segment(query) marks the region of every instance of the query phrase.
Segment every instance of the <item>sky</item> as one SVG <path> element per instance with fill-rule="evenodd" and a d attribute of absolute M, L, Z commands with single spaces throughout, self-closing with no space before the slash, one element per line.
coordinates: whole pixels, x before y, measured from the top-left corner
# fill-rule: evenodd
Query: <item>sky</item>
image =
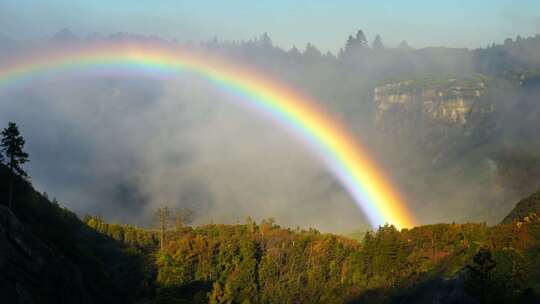
<path fill-rule="evenodd" d="M 266 31 L 276 44 L 287 49 L 293 46 L 303 47 L 309 41 L 323 50 L 337 51 L 343 44 L 347 36 L 359 29 L 363 29 L 370 41 L 376 34 L 380 34 L 387 45 L 395 45 L 405 39 L 413 47 L 440 46 L 477 48 L 518 35 L 524 37 L 534 35 L 540 31 L 540 0 L 447 0 L 443 1 L 423 0 L 393 0 L 371 1 L 349 0 L 261 0 L 195 1 L 173 0 L 102 0 L 86 1 L 64 0 L 1 0 L 0 5 L 0 34 L 23 40 L 42 39 L 49 37 L 62 28 L 68 28 L 80 36 L 95 33 L 107 34 L 117 32 L 127 32 L 157 36 L 184 41 L 204 41 L 215 37 L 225 40 L 235 40 L 250 39 Z"/>

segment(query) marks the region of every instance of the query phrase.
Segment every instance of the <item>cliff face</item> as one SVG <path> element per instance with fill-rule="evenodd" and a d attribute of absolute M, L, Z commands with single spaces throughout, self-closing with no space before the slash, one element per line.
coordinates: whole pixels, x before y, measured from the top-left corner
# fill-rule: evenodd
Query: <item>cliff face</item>
<path fill-rule="evenodd" d="M 509 224 L 517 220 L 522 220 L 526 217 L 531 215 L 532 213 L 536 214 L 540 214 L 540 190 L 539 190 L 528 197 L 519 201 L 512 211 L 503 219 L 502 224 Z"/>
<path fill-rule="evenodd" d="M 441 152 L 442 147 L 461 142 L 484 140 L 490 131 L 486 124 L 494 111 L 494 106 L 487 101 L 487 84 L 485 79 L 479 77 L 472 79 L 459 79 L 451 78 L 439 80 L 412 80 L 390 81 L 380 85 L 374 89 L 375 115 L 375 122 L 378 129 L 388 136 L 421 144 L 428 150 L 437 154 Z"/>

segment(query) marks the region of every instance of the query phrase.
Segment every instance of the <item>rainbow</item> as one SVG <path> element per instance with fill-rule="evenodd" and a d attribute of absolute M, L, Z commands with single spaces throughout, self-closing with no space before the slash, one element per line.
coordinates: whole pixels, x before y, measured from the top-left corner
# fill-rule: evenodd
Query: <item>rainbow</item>
<path fill-rule="evenodd" d="M 362 147 L 345 129 L 337 120 L 333 119 L 311 99 L 296 92 L 274 80 L 244 66 L 232 63 L 206 53 L 178 47 L 161 47 L 145 45 L 111 44 L 88 45 L 59 50 L 52 50 L 11 59 L 9 63 L 0 64 L 0 89 L 38 77 L 49 77 L 64 73 L 122 69 L 160 75 L 172 75 L 184 72 L 194 73 L 248 98 L 241 98 L 246 105 L 255 109 L 282 125 L 307 142 L 315 153 L 342 184 L 366 216 L 373 228 L 388 223 L 400 228 L 412 227 L 415 222 L 401 197 Z"/>

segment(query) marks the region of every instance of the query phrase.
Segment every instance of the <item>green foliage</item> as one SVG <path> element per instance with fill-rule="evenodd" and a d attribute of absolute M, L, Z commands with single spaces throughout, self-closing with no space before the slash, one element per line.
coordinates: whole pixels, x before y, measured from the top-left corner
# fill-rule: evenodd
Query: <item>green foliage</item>
<path fill-rule="evenodd" d="M 378 83 L 380 87 L 391 84 L 395 84 L 399 83 L 399 86 L 389 87 L 385 88 L 387 93 L 413 92 L 423 90 L 431 90 L 448 98 L 455 97 L 457 92 L 459 97 L 460 96 L 469 92 L 484 92 L 490 83 L 489 79 L 485 76 L 479 74 L 466 77 L 461 77 L 454 75 L 447 75 L 435 74 L 431 75 L 424 75 L 420 77 L 412 78 L 388 78 Z"/>
<path fill-rule="evenodd" d="M 94 216 L 87 215 L 84 220 L 87 225 L 98 232 L 124 244 L 142 253 L 149 254 L 153 252 L 157 249 L 159 243 L 158 234 L 157 232 L 147 230 L 128 225 L 111 224 L 104 222 L 102 218 Z"/>
<path fill-rule="evenodd" d="M 440 277 L 449 282 L 464 279 L 468 296 L 486 303 L 515 303 L 537 297 L 540 291 L 540 219 L 533 213 L 509 224 L 503 224 L 492 227 L 482 224 L 436 224 L 401 230 L 389 225 L 365 233 L 361 241 L 319 232 L 313 229 L 305 230 L 280 228 L 271 218 L 258 224 L 249 218 L 245 225 L 208 225 L 200 227 L 179 227 L 167 231 L 163 251 L 159 250 L 159 231 L 107 223 L 100 217 L 86 216 L 83 223 L 74 214 L 31 189 L 29 183 L 21 179 L 16 182 L 18 194 L 15 211 L 20 219 L 31 227 L 32 231 L 80 268 L 83 279 L 93 297 L 103 303 L 131 301 L 146 297 L 157 303 L 340 303 L 359 301 L 365 303 L 393 302 L 403 297 L 416 299 L 423 285 L 438 288 L 426 284 Z M 0 166 L 0 180 L 8 178 L 9 170 Z M 0 183 L 0 194 L 8 190 L 6 185 Z"/>
<path fill-rule="evenodd" d="M 158 273 L 157 285 L 182 287 L 198 281 L 213 282 L 207 293 L 209 303 L 341 303 L 362 297 L 371 290 L 384 290 L 389 296 L 403 288 L 413 287 L 415 283 L 433 275 L 452 277 L 459 274 L 464 265 L 472 261 L 483 244 L 518 245 L 522 242 L 507 237 L 508 229 L 490 228 L 483 224 L 439 224 L 398 231 L 394 226 L 386 225 L 373 232 L 367 232 L 360 242 L 329 234 L 322 234 L 315 230 L 301 231 L 280 228 L 270 220 L 265 220 L 259 226 L 249 219 L 245 225 L 209 225 L 197 228 L 187 228 L 169 233 L 164 251 L 158 255 L 157 262 Z M 500 262 L 502 266 L 492 273 L 499 278 L 508 279 L 508 265 Z M 514 261 L 517 256 L 505 256 L 496 251 L 495 260 L 510 259 Z M 521 287 L 511 294 L 518 295 L 525 289 Z M 517 280 L 522 272 L 517 271 L 512 276 Z"/>

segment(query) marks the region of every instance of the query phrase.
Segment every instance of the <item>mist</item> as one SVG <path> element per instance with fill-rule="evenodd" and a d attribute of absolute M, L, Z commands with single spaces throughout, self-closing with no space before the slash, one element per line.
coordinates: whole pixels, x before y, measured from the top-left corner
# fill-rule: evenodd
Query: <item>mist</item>
<path fill-rule="evenodd" d="M 257 219 L 275 218 L 278 224 L 289 227 L 314 227 L 324 231 L 347 232 L 370 228 L 365 217 L 343 188 L 307 147 L 286 130 L 238 104 L 239 97 L 213 85 L 195 75 L 186 74 L 170 79 L 157 79 L 147 76 L 111 75 L 73 75 L 34 80 L 18 86 L 0 89 L 0 125 L 16 121 L 26 139 L 31 161 L 28 166 L 32 182 L 41 190 L 81 216 L 87 213 L 101 215 L 108 220 L 146 226 L 153 226 L 153 214 L 158 207 L 189 208 L 196 212 L 194 224 L 243 222 L 247 216 Z M 353 34 L 337 54 L 320 52 L 314 45 L 286 50 L 275 47 L 268 34 L 246 41 L 222 41 L 215 39 L 195 46 L 253 67 L 314 98 L 359 139 L 403 196 L 420 223 L 480 221 L 498 222 L 518 199 L 540 185 L 540 167 L 519 167 L 519 160 L 533 158 L 540 144 L 533 130 L 539 122 L 538 90 L 534 84 L 521 84 L 508 77 L 501 77 L 501 70 L 538 66 L 538 35 L 513 46 L 513 41 L 492 48 L 475 50 L 444 48 L 413 49 L 404 42 L 397 47 L 364 45 Z M 487 93 L 483 99 L 496 109 L 479 120 L 472 131 L 464 130 L 472 126 L 424 125 L 404 135 L 383 132 L 376 123 L 374 89 L 389 79 L 412 79 L 436 75 L 468 79 L 479 73 L 500 79 L 492 84 L 500 94 Z M 0 60 L 36 47 L 55 48 L 92 42 L 97 39 L 125 40 L 173 45 L 180 43 L 155 37 L 121 33 L 105 36 L 79 37 L 65 29 L 47 41 L 21 42 L 5 38 L 0 50 Z M 448 135 L 440 138 L 421 138 L 417 135 L 430 133 L 436 129 Z M 503 51 L 504 60 L 492 58 L 494 51 Z M 519 182 L 524 177 L 530 182 L 525 186 Z"/>
<path fill-rule="evenodd" d="M 37 188 L 58 199 L 60 204 L 74 210 L 79 214 L 99 214 L 112 221 L 133 223 L 144 226 L 153 226 L 153 214 L 157 208 L 167 206 L 172 209 L 189 208 L 196 212 L 195 224 L 244 222 L 247 215 L 259 221 L 271 217 L 286 226 L 317 227 L 321 229 L 346 231 L 366 225 L 361 213 L 347 194 L 314 156 L 312 152 L 286 130 L 253 112 L 239 106 L 235 96 L 194 75 L 185 75 L 173 80 L 156 80 L 145 77 L 99 77 L 85 76 L 40 81 L 4 92 L 0 98 L 0 121 L 17 121 L 27 140 L 31 161 L 28 167 L 33 182 Z"/>

